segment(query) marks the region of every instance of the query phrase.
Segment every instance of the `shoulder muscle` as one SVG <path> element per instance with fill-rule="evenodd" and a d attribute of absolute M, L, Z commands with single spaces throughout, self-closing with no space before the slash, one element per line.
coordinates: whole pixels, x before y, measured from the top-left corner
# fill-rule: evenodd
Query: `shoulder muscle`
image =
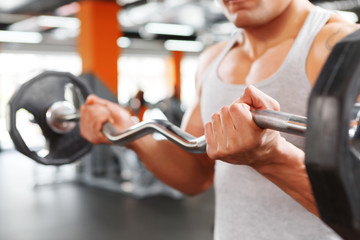
<path fill-rule="evenodd" d="M 199 94 L 201 83 L 202 85 L 202 81 L 205 77 L 209 67 L 211 64 L 220 53 L 226 45 L 228 43 L 225 41 L 218 43 L 211 46 L 204 50 L 199 57 L 198 66 L 196 74 L 196 87 Z"/>
<path fill-rule="evenodd" d="M 322 29 L 316 37 L 314 41 L 313 45 L 309 53 L 307 64 L 307 70 L 308 76 L 312 85 L 315 83 L 316 79 L 329 55 L 336 43 L 351 33 L 359 29 L 359 25 L 349 22 L 337 14 L 333 14 L 330 18 L 328 22 Z"/>

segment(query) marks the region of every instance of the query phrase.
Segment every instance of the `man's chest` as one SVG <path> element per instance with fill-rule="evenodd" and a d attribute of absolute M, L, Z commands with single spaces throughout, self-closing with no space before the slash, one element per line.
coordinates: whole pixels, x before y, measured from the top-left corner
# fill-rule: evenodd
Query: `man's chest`
<path fill-rule="evenodd" d="M 229 51 L 229 52 L 220 63 L 218 68 L 217 73 L 221 81 L 228 83 L 235 84 L 245 84 L 245 85 L 257 83 L 265 80 L 278 71 L 278 70 L 286 60 L 286 58 L 291 48 L 294 41 L 292 40 L 288 40 L 266 50 L 258 56 L 252 56 L 247 52 L 240 48 L 235 48 Z"/>

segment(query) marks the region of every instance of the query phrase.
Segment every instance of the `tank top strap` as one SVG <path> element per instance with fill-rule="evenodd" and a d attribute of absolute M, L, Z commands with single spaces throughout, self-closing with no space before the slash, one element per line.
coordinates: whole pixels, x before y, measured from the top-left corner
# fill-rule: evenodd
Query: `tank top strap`
<path fill-rule="evenodd" d="M 311 10 L 296 39 L 288 55 L 288 58 L 296 59 L 296 61 L 301 61 L 304 65 L 306 64 L 307 54 L 303 54 L 309 52 L 315 38 L 319 32 L 327 22 L 329 20 L 331 13 L 330 11 L 323 9 L 319 7 L 316 7 Z"/>
<path fill-rule="evenodd" d="M 242 29 L 239 28 L 231 34 L 230 38 L 227 43 L 225 47 L 222 49 L 220 53 L 210 65 L 206 74 L 206 75 L 205 79 L 207 79 L 206 82 L 209 79 L 217 79 L 217 71 L 218 67 L 223 59 L 226 55 L 233 47 L 238 39 L 242 36 Z M 203 81 L 202 83 L 203 85 L 205 81 Z"/>
<path fill-rule="evenodd" d="M 239 28 L 240 29 L 238 29 L 232 33 L 228 42 L 224 48 L 216 58 L 214 62 L 213 61 L 213 66 L 215 66 L 216 67 L 212 69 L 217 69 L 218 66 L 223 59 L 226 55 L 233 47 L 239 38 L 240 36 L 241 38 L 240 40 L 242 41 L 242 32 L 243 30 Z"/>

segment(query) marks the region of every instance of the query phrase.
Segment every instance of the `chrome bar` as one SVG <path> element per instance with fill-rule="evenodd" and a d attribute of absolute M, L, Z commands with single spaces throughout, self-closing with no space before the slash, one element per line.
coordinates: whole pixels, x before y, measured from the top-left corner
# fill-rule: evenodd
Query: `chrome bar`
<path fill-rule="evenodd" d="M 102 131 L 109 140 L 115 144 L 121 145 L 125 145 L 144 136 L 155 132 L 159 133 L 185 150 L 192 153 L 206 153 L 206 145 L 205 136 L 203 136 L 196 138 L 182 130 L 175 125 L 165 120 L 151 120 L 138 123 L 123 132 L 119 132 L 109 123 L 104 123 Z"/>
<path fill-rule="evenodd" d="M 125 145 L 144 136 L 155 132 L 159 133 L 182 148 L 189 152 L 196 153 L 206 153 L 206 145 L 205 136 L 203 136 L 196 138 L 180 129 L 175 125 L 165 120 L 150 120 L 148 121 L 143 121 L 120 133 L 109 123 L 105 123 L 102 130 L 105 136 L 112 142 L 119 145 Z M 275 130 L 303 136 L 306 130 L 306 118 L 300 116 L 269 110 L 259 110 L 252 113 L 256 124 L 262 128 L 269 128 Z"/>
<path fill-rule="evenodd" d="M 120 145 L 125 145 L 146 135 L 157 132 L 187 151 L 193 153 L 206 153 L 206 146 L 205 135 L 197 138 L 187 133 L 175 125 L 166 120 L 150 120 L 141 122 L 122 132 L 117 131 L 110 123 L 104 123 L 102 130 L 104 134 L 112 143 Z M 267 110 L 252 111 L 253 118 L 256 124 L 261 128 L 266 128 L 303 136 L 306 130 L 306 119 L 307 118 L 282 112 Z M 49 126 L 55 131 L 59 133 L 65 133 L 70 131 L 75 127 L 74 123 L 69 123 L 78 121 L 80 117 L 80 113 L 76 111 L 65 102 L 58 102 L 49 109 L 47 113 L 47 118 Z"/>
<path fill-rule="evenodd" d="M 267 110 L 258 110 L 252 112 L 253 118 L 255 122 L 260 128 L 267 129 L 267 128 L 279 131 L 297 135 L 304 136 L 306 131 L 307 118 L 300 116 L 277 111 Z"/>
<path fill-rule="evenodd" d="M 68 114 L 58 114 L 56 117 L 58 121 L 73 121 L 75 122 L 79 121 L 80 117 L 80 113 L 78 112 L 74 112 L 76 113 Z"/>

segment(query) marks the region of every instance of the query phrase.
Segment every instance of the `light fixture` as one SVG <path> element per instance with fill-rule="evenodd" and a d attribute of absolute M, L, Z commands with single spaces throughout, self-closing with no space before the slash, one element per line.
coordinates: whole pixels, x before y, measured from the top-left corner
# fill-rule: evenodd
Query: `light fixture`
<path fill-rule="evenodd" d="M 16 22 L 10 25 L 9 30 L 18 31 L 40 31 L 44 28 L 56 28 L 75 29 L 79 29 L 80 25 L 80 20 L 74 17 L 64 17 L 54 16 L 40 15 L 42 16 L 37 16 L 28 18 L 21 21 Z"/>
<path fill-rule="evenodd" d="M 36 18 L 36 22 L 39 26 L 43 27 L 56 28 L 61 28 L 76 29 L 80 27 L 80 20 L 76 18 L 72 17 L 66 17 L 52 16 L 48 16 L 42 15 L 37 17 Z"/>
<path fill-rule="evenodd" d="M 185 36 L 190 36 L 194 34 L 194 28 L 188 25 L 173 24 L 163 23 L 148 23 L 144 26 L 144 30 L 149 33 L 154 34 L 170 35 Z"/>
<path fill-rule="evenodd" d="M 19 5 L 24 3 L 23 1 L 19 0 L 2 0 L 0 3 L 0 9 L 4 12 L 10 11 L 11 10 L 15 8 Z"/>
<path fill-rule="evenodd" d="M 117 39 L 117 45 L 122 48 L 128 48 L 131 44 L 131 40 L 129 38 L 125 37 L 121 37 Z"/>
<path fill-rule="evenodd" d="M 172 51 L 194 52 L 199 52 L 203 50 L 204 46 L 202 42 L 197 41 L 179 40 L 167 40 L 164 42 L 164 46 L 167 50 Z"/>
<path fill-rule="evenodd" d="M 6 42 L 23 43 L 36 44 L 41 42 L 43 38 L 41 34 L 36 32 L 30 32 L 10 31 L 4 31 L 0 30 L 0 42 Z"/>

